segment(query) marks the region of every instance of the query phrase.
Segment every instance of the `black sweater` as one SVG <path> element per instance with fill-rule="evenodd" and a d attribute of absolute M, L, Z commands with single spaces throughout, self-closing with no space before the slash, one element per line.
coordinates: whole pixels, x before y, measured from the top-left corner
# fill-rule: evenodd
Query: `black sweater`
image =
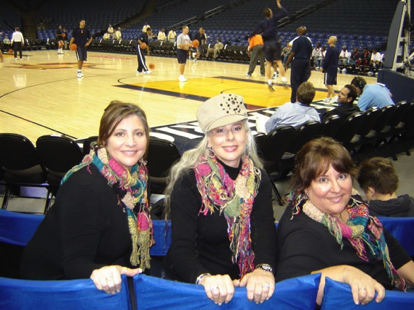
<path fill-rule="evenodd" d="M 366 253 L 369 261 L 365 261 L 358 257 L 355 250 L 347 239 L 343 238 L 343 250 L 324 225 L 315 221 L 309 217 L 302 211 L 291 220 L 292 214 L 292 207 L 288 206 L 279 223 L 277 231 L 277 261 L 276 282 L 290 278 L 309 274 L 314 271 L 329 267 L 340 265 L 349 265 L 357 268 L 369 275 L 380 283 L 387 289 L 393 289 L 382 260 L 377 260 L 372 256 L 366 247 Z M 411 260 L 411 259 L 404 249 L 392 235 L 384 229 L 385 238 L 388 246 L 391 260 L 394 266 L 397 270 Z"/>
<path fill-rule="evenodd" d="M 35 234 L 26 247 L 23 254 L 21 272 L 22 278 L 37 280 L 53 280 L 89 278 L 93 270 L 98 269 L 104 266 L 116 264 L 128 267 L 132 267 L 129 261 L 132 249 L 132 243 L 127 221 L 127 214 L 124 206 L 119 205 L 117 192 L 120 189 L 110 187 L 107 181 L 93 164 L 74 173 L 60 188 L 55 202 L 39 226 Z"/>
<path fill-rule="evenodd" d="M 198 215 L 202 204 L 195 177 L 194 171 L 190 170 L 177 181 L 172 192 L 171 203 L 172 243 L 167 254 L 164 264 L 167 275 L 172 279 L 191 283 L 195 283 L 197 277 L 202 273 L 219 274 L 227 274 L 233 279 L 241 278 L 237 263 L 232 263 L 232 253 L 227 232 L 227 223 L 225 217 L 216 210 L 213 214 L 203 215 Z M 275 256 L 275 228 L 271 198 L 271 189 L 270 180 L 266 173 L 262 171 L 262 178 L 254 203 L 251 215 L 251 231 L 252 247 L 255 254 L 254 264 L 268 263 L 274 268 Z M 235 180 L 241 168 L 234 168 L 223 165 L 230 177 Z"/>

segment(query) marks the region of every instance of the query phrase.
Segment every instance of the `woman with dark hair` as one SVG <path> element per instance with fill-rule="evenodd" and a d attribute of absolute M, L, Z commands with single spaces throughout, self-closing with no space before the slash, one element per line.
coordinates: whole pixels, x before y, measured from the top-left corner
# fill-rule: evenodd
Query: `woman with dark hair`
<path fill-rule="evenodd" d="M 26 247 L 23 254 L 21 272 L 22 278 L 36 280 L 57 280 L 91 278 L 99 289 L 109 293 L 120 292 L 122 274 L 133 276 L 150 267 L 149 247 L 153 244 L 152 227 L 148 206 L 148 172 L 143 157 L 147 150 L 149 139 L 149 128 L 144 110 L 134 104 L 112 101 L 106 109 L 101 119 L 97 144 L 93 143 L 90 154 L 84 157 L 82 163 L 72 168 L 63 179 L 55 203 L 49 211 Z"/>
<path fill-rule="evenodd" d="M 168 213 L 171 213 L 172 241 L 164 265 L 168 277 L 175 280 L 203 285 L 207 296 L 219 305 L 230 301 L 237 286 L 247 287 L 247 299 L 260 303 L 270 298 L 274 292 L 275 286 L 273 271 L 275 259 L 275 229 L 271 199 L 272 194 L 270 180 L 264 171 L 257 154 L 255 142 L 247 121 L 247 114 L 242 97 L 232 94 L 221 94 L 206 101 L 197 111 L 198 124 L 206 136 L 197 147 L 184 153 L 181 159 L 173 168 L 170 175 L 170 181 L 166 191 Z"/>
<path fill-rule="evenodd" d="M 414 264 L 410 257 L 394 237 L 383 227 L 378 219 L 370 215 L 367 206 L 352 186 L 357 173 L 348 151 L 338 142 L 330 138 L 321 138 L 310 141 L 297 154 L 292 184 L 291 202 L 281 219 L 277 231 L 277 261 L 276 282 L 290 278 L 320 272 L 322 276 L 316 303 L 321 304 L 326 277 L 349 284 L 351 288 L 355 304 L 367 304 L 376 296 L 375 301 L 379 302 L 385 297 L 385 289 L 397 288 L 405 291 L 406 283 L 414 284 Z"/>

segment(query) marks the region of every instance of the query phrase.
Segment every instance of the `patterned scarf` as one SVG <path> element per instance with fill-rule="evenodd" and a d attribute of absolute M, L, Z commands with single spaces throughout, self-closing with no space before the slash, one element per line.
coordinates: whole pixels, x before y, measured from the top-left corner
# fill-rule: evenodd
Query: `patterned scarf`
<path fill-rule="evenodd" d="M 197 186 L 202 200 L 202 204 L 199 214 L 207 215 L 209 210 L 212 214 L 216 209 L 225 216 L 228 228 L 227 230 L 230 243 L 230 248 L 233 254 L 232 258 L 232 262 L 238 264 L 241 277 L 254 269 L 254 254 L 251 243 L 250 224 L 250 216 L 261 178 L 261 173 L 259 169 L 255 168 L 251 159 L 247 156 L 243 156 L 242 161 L 242 166 L 237 178 L 234 182 L 225 171 L 224 167 L 218 162 L 216 157 L 203 156 L 198 164 L 195 168 L 195 175 L 197 182 Z"/>
<path fill-rule="evenodd" d="M 377 218 L 369 215 L 369 211 L 367 205 L 353 196 L 358 194 L 354 189 L 349 203 L 346 207 L 349 217 L 346 224 L 342 223 L 339 218 L 322 212 L 317 208 L 313 204 L 306 195 L 298 194 L 294 200 L 293 207 L 294 211 L 291 220 L 296 215 L 300 213 L 300 205 L 302 205 L 303 212 L 312 219 L 322 224 L 327 227 L 330 233 L 336 240 L 339 245 L 343 248 L 343 236 L 347 239 L 355 250 L 357 255 L 364 261 L 368 261 L 366 253 L 366 245 L 369 250 L 376 260 L 382 260 L 385 268 L 392 284 L 397 288 L 404 291 L 406 290 L 406 284 L 404 279 L 399 276 L 397 271 L 390 260 L 389 252 L 383 232 L 383 226 Z"/>
<path fill-rule="evenodd" d="M 91 164 L 95 165 L 108 182 L 108 185 L 116 191 L 118 196 L 118 205 L 122 206 L 126 206 L 129 230 L 132 241 L 132 252 L 130 257 L 130 261 L 133 266 L 138 266 L 143 270 L 150 268 L 150 261 L 149 248 L 155 243 L 153 237 L 153 225 L 150 216 L 147 194 L 148 173 L 145 161 L 140 160 L 139 164 L 133 166 L 130 171 L 126 169 L 113 159 L 109 157 L 105 148 L 97 148 L 94 142 L 90 154 L 85 156 L 82 163 L 72 168 L 65 176 L 62 180 L 62 184 L 75 172 Z M 140 206 L 136 214 L 134 209 L 139 202 Z"/>

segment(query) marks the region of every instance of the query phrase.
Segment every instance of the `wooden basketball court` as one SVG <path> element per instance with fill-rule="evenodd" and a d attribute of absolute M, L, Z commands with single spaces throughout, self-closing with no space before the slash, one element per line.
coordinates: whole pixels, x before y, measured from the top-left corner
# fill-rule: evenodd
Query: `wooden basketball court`
<path fill-rule="evenodd" d="M 0 65 L 0 132 L 19 133 L 29 138 L 34 143 L 41 135 L 56 134 L 63 134 L 76 139 L 80 139 L 98 134 L 99 121 L 105 108 L 111 100 L 119 100 L 140 105 L 146 111 L 150 127 L 195 120 L 196 111 L 200 104 L 207 99 L 220 93 L 235 93 L 244 97 L 248 110 L 279 106 L 290 100 L 290 87 L 283 86 L 279 78 L 274 80 L 276 92 L 270 93 L 265 83 L 266 79 L 260 76 L 259 66 L 250 79 L 245 77 L 249 64 L 228 63 L 217 61 L 209 61 L 187 62 L 185 75 L 188 80 L 185 84 L 178 81 L 178 64 L 175 58 L 147 57 L 147 64 L 153 63 L 155 67 L 149 75 L 136 75 L 137 59 L 132 55 L 88 52 L 88 59 L 83 68 L 84 78 L 78 79 L 76 57 L 74 51 L 65 51 L 65 55 L 58 55 L 56 50 L 25 51 L 22 60 L 15 60 L 13 55 L 3 54 L 4 60 Z M 326 96 L 326 89 L 323 83 L 323 73 L 313 71 L 310 80 L 318 90 L 314 101 L 322 99 Z M 338 90 L 351 81 L 354 76 L 338 74 L 338 84 L 335 89 Z M 373 83 L 376 78 L 367 78 L 368 83 Z M 289 82 L 290 70 L 286 75 Z"/>

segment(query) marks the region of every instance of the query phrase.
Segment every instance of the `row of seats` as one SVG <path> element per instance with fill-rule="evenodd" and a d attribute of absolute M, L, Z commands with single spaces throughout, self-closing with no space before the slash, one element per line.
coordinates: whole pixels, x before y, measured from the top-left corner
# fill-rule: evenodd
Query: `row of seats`
<path fill-rule="evenodd" d="M 393 159 L 398 160 L 390 145 L 396 139 L 400 139 L 405 147 L 406 154 L 410 155 L 409 150 L 403 139 L 412 134 L 414 126 L 412 121 L 414 118 L 414 101 L 410 102 L 403 101 L 391 106 L 388 106 L 381 109 L 376 108 L 372 108 L 365 112 L 354 113 L 354 114 L 345 119 L 335 115 L 328 118 L 324 123 L 312 122 L 308 122 L 296 129 L 290 126 L 278 127 L 266 135 L 262 133 L 256 136 L 256 141 L 259 153 L 264 162 L 264 168 L 274 182 L 283 178 L 293 169 L 295 155 L 305 143 L 317 137 L 324 136 L 333 138 L 341 143 L 353 154 L 360 160 L 360 152 L 369 147 L 377 154 L 376 148 L 384 143 Z M 282 198 L 275 185 L 272 182 L 274 191 L 278 199 L 279 204 L 283 205 Z"/>
<path fill-rule="evenodd" d="M 58 190 L 63 176 L 74 166 L 78 164 L 82 161 L 83 156 L 89 153 L 91 142 L 96 141 L 96 136 L 90 137 L 83 142 L 83 152 L 76 141 L 64 136 L 51 136 L 47 135 L 38 138 L 35 147 L 32 142 L 22 135 L 9 133 L 0 133 L 0 173 L 0 181 L 4 178 L 5 188 L 5 192 L 2 204 L 2 209 L 7 209 L 8 202 L 14 187 L 23 186 L 32 186 L 43 187 L 47 189 L 47 195 L 45 205 L 45 214 L 50 206 L 52 197 L 56 196 Z M 162 193 L 166 186 L 167 171 L 172 165 L 181 156 L 176 146 L 167 141 L 162 140 L 152 137 L 150 140 L 148 154 L 148 165 L 151 181 L 151 193 Z"/>

